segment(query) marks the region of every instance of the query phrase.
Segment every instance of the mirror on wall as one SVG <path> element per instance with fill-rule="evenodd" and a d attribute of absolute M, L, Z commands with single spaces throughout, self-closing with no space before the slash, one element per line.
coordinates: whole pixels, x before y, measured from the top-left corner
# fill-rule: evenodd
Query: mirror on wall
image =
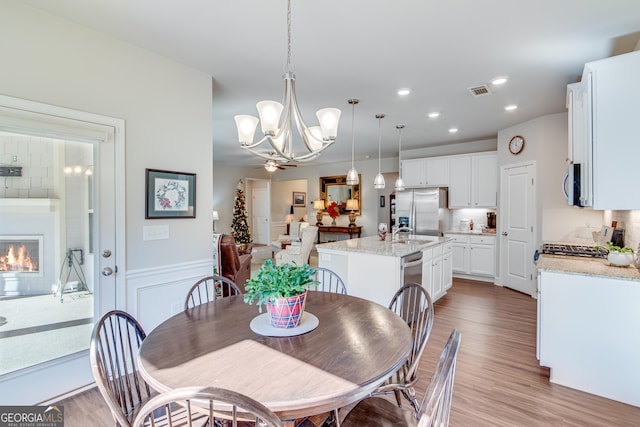
<path fill-rule="evenodd" d="M 356 215 L 360 215 L 362 205 L 360 197 L 360 185 L 346 185 L 346 175 L 322 177 L 319 178 L 320 188 L 320 199 L 325 200 L 325 208 L 333 201 L 335 201 L 339 208 L 341 216 L 343 214 L 347 215 L 350 212 L 346 210 L 347 200 L 352 198 L 357 200 L 359 209 L 354 211 Z M 361 183 L 361 177 L 359 174 L 359 180 Z"/>

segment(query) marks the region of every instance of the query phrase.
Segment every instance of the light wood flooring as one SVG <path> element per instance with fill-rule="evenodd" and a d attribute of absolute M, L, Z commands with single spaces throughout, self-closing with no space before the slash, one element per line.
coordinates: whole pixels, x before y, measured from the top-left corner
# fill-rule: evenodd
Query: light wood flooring
<path fill-rule="evenodd" d="M 420 398 L 430 377 L 440 352 L 452 328 L 456 326 L 462 333 L 462 343 L 458 359 L 450 423 L 452 426 L 640 426 L 640 408 L 599 397 L 548 382 L 548 370 L 539 366 L 535 356 L 536 326 L 536 301 L 528 296 L 511 290 L 480 282 L 454 279 L 454 284 L 449 293 L 435 304 L 435 324 L 420 366 L 421 378 L 417 388 Z M 113 426 L 110 415 L 96 388 L 63 401 L 66 427 Z"/>

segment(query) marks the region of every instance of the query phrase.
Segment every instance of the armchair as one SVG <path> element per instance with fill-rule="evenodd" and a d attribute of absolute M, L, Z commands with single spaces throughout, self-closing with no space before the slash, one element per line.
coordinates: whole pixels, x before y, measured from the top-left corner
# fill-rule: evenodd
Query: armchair
<path fill-rule="evenodd" d="M 292 242 L 297 241 L 301 238 L 303 229 L 310 225 L 308 222 L 295 222 L 295 221 L 289 224 L 289 234 L 285 234 L 279 235 L 278 240 L 272 241 L 271 244 L 273 248 L 274 252 L 280 251 L 282 248 L 282 242 Z"/>
<path fill-rule="evenodd" d="M 314 226 L 306 226 L 301 232 L 301 242 L 294 242 L 283 250 L 275 254 L 275 260 L 277 266 L 285 263 L 290 263 L 294 262 L 300 266 L 308 263 L 310 253 L 313 248 L 318 231 L 318 227 Z"/>
<path fill-rule="evenodd" d="M 244 292 L 244 285 L 251 275 L 251 266 L 252 254 L 247 254 L 239 255 L 235 241 L 231 235 L 225 235 L 222 238 L 220 246 L 221 256 L 221 271 L 220 275 L 227 278 L 233 282 Z"/>

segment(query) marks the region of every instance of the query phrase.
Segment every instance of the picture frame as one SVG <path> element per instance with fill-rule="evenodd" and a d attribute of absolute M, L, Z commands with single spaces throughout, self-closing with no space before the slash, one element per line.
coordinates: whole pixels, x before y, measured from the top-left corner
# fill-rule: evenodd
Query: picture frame
<path fill-rule="evenodd" d="M 293 206 L 296 207 L 305 207 L 306 205 L 306 192 L 293 192 Z"/>
<path fill-rule="evenodd" d="M 170 171 L 146 168 L 145 171 L 145 219 L 196 218 L 196 174 L 191 173 Z"/>
<path fill-rule="evenodd" d="M 385 207 L 385 197 L 384 195 L 380 195 L 379 207 Z"/>

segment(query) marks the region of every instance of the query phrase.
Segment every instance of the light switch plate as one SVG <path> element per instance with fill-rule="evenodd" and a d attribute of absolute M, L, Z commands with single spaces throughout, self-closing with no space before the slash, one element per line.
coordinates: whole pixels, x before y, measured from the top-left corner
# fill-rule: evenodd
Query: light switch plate
<path fill-rule="evenodd" d="M 155 226 L 143 226 L 143 240 L 147 241 L 150 240 L 158 240 L 169 239 L 169 225 L 159 225 Z"/>

